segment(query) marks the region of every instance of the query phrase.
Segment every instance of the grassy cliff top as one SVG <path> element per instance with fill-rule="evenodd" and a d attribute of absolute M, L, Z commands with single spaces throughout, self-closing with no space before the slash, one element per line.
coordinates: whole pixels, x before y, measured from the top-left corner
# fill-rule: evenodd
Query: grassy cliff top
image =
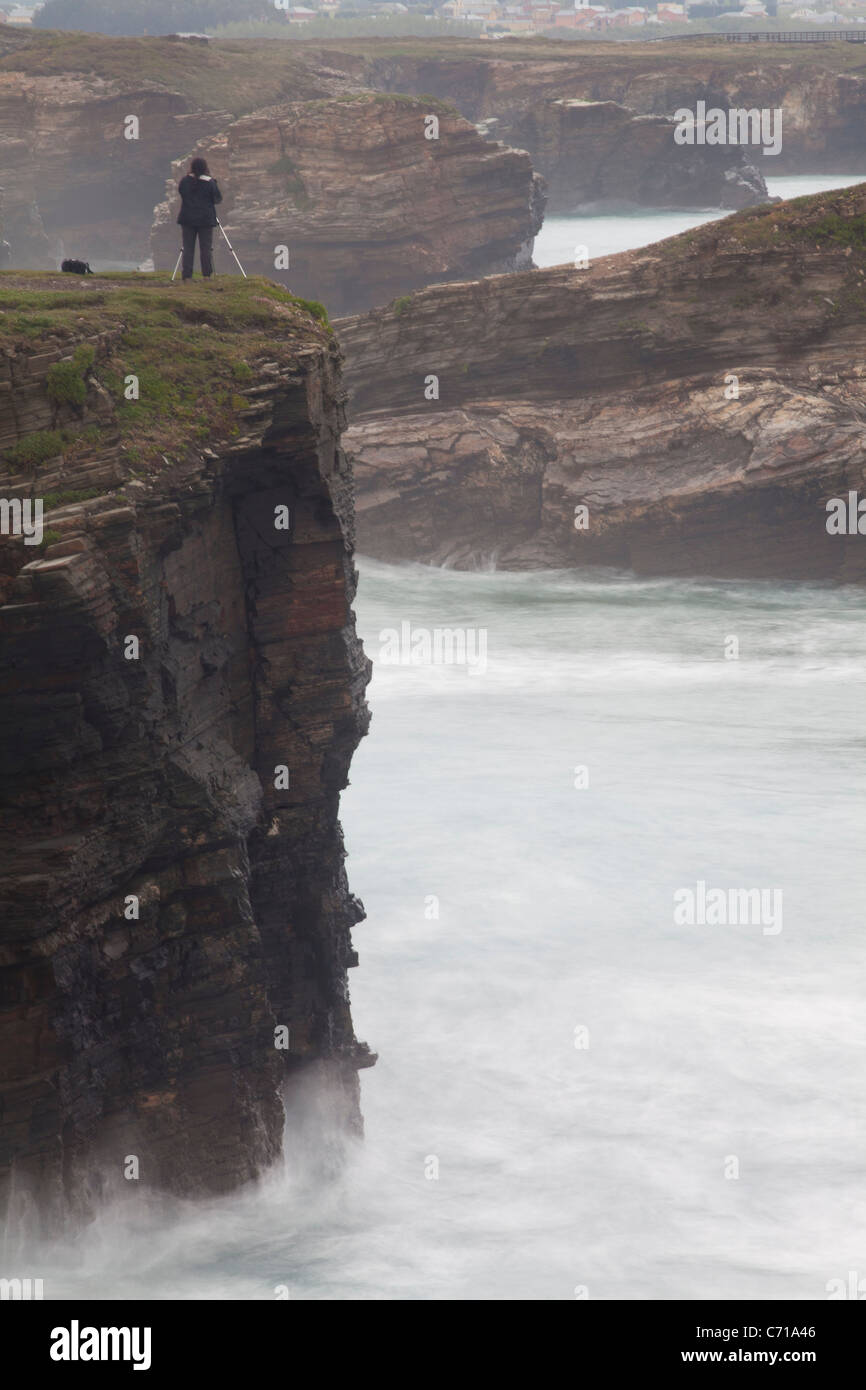
<path fill-rule="evenodd" d="M 446 36 L 422 37 L 342 38 L 326 45 L 321 39 L 294 41 L 299 55 L 316 51 L 337 67 L 340 54 L 371 61 L 388 58 L 424 60 L 539 63 L 588 68 L 645 69 L 660 71 L 688 70 L 698 64 L 750 72 L 784 66 L 795 69 L 817 69 L 844 72 L 865 69 L 861 46 L 840 40 L 835 43 L 744 44 L 726 42 L 722 34 L 699 37 L 688 35 L 685 40 L 673 38 L 644 41 L 564 40 L 540 37 L 508 36 L 495 41 Z"/>
<path fill-rule="evenodd" d="M 774 204 L 756 206 L 680 234 L 658 244 L 671 254 L 745 250 L 834 249 L 866 254 L 866 181 L 846 188 L 804 196 Z"/>
<path fill-rule="evenodd" d="M 152 85 L 183 94 L 195 108 L 206 110 L 228 110 L 238 115 L 256 107 L 285 100 L 304 100 L 328 94 L 329 85 L 316 77 L 310 64 L 294 56 L 294 44 L 264 40 L 238 40 L 196 44 L 159 37 L 112 37 L 81 32 L 34 30 L 9 42 L 6 25 L 0 26 L 0 73 L 24 72 L 27 76 L 78 76 L 115 82 L 125 89 Z"/>
<path fill-rule="evenodd" d="M 49 367 L 45 390 L 55 407 L 58 427 L 24 435 L 0 462 L 0 474 L 27 472 L 59 454 L 72 458 L 99 444 L 102 429 L 119 438 L 131 464 L 154 465 L 169 449 L 175 457 L 187 447 L 240 434 L 239 419 L 248 405 L 243 389 L 254 381 L 256 363 L 271 361 L 290 368 L 300 349 L 329 344 L 331 332 L 323 306 L 299 299 L 264 277 L 222 277 L 211 282 L 171 283 L 169 274 L 119 273 L 82 277 L 57 273 L 0 272 L 0 355 L 14 363 L 32 355 L 52 354 L 59 358 Z M 84 409 L 92 373 L 109 396 L 114 409 L 94 424 Z M 137 377 L 138 399 L 126 399 L 130 376 Z M 94 342 L 101 344 L 97 366 Z"/>
<path fill-rule="evenodd" d="M 635 72 L 651 68 L 656 74 L 714 70 L 753 72 L 758 64 L 763 72 L 800 71 L 860 72 L 864 70 L 862 46 L 845 42 L 759 46 L 710 41 L 596 42 L 513 38 L 493 43 L 461 38 L 345 39 L 328 42 L 291 38 L 216 40 L 206 44 L 193 44 L 162 37 L 117 38 L 87 33 L 39 30 L 22 33 L 0 25 L 0 72 L 22 72 L 30 76 L 82 76 L 114 81 L 126 88 L 152 84 L 181 93 L 199 109 L 228 110 L 237 115 L 285 100 L 305 100 L 329 94 L 334 88 L 333 76 L 320 69 L 340 69 L 342 56 L 357 80 L 365 63 L 400 58 L 422 62 L 519 63 L 559 64 L 578 78 L 594 72 Z"/>

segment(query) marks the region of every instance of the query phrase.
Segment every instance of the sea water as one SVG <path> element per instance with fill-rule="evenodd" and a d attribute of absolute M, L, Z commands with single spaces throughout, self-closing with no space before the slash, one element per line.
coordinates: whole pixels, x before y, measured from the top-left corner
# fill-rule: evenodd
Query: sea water
<path fill-rule="evenodd" d="M 47 1296 L 270 1299 L 282 1285 L 297 1299 L 486 1298 L 717 1298 L 824 1298 L 827 1282 L 862 1266 L 866 1209 L 866 1031 L 863 927 L 866 776 L 863 724 L 866 640 L 861 591 L 812 585 L 639 579 L 614 572 L 474 573 L 362 562 L 359 627 L 375 661 L 392 628 L 486 632 L 486 666 L 377 664 L 369 694 L 375 717 L 342 800 L 351 886 L 365 901 L 369 919 L 354 930 L 361 966 L 351 974 L 356 1031 L 380 1052 L 378 1065 L 362 1075 L 366 1141 L 350 1148 L 342 1173 L 322 1172 L 328 1098 L 318 1099 L 323 1133 L 290 1127 L 287 1163 L 257 1188 L 213 1203 L 156 1203 L 142 1192 L 139 1209 L 103 1213 L 78 1241 L 33 1254 Z M 779 889 L 784 909 L 778 933 L 760 922 L 678 924 L 675 895 L 702 882 L 710 889 Z"/>
<path fill-rule="evenodd" d="M 641 579 L 620 572 L 471 573 L 361 561 L 358 625 L 376 667 L 369 693 L 374 718 L 342 800 L 350 883 L 369 913 L 354 933 L 361 963 L 350 976 L 357 1033 L 379 1052 L 378 1065 L 361 1075 L 366 1140 L 349 1146 L 341 1169 L 324 1160 L 335 1142 L 327 1094 L 301 1096 L 290 1114 L 285 1163 L 257 1187 L 204 1204 L 157 1200 L 144 1189 L 122 1210 L 104 1210 L 78 1238 L 27 1251 L 26 1273 L 44 1280 L 46 1298 L 334 1299 L 825 1298 L 828 1282 L 866 1274 L 866 1048 L 864 900 L 866 626 L 860 589 L 814 585 Z M 540 241 L 543 264 L 580 239 L 599 255 L 692 226 L 699 214 L 645 213 L 612 219 L 550 220 Z M 484 635 L 484 663 L 442 659 L 424 665 L 378 660 L 406 622 L 414 632 Z M 780 919 L 682 920 L 677 901 L 706 893 L 780 892 Z M 773 180 L 773 190 L 793 195 L 846 180 Z M 5 1251 L 0 1273 L 22 1273 L 21 1252 Z"/>
<path fill-rule="evenodd" d="M 534 245 L 533 261 L 540 268 L 575 262 L 577 247 L 586 247 L 585 255 L 590 262 L 618 252 L 639 248 L 714 220 L 731 215 L 729 210 L 711 209 L 657 209 L 635 207 L 628 210 L 591 214 L 584 212 L 552 215 L 545 220 Z M 766 176 L 769 195 L 787 199 L 849 186 L 866 180 L 866 174 L 813 176 L 812 175 Z"/>

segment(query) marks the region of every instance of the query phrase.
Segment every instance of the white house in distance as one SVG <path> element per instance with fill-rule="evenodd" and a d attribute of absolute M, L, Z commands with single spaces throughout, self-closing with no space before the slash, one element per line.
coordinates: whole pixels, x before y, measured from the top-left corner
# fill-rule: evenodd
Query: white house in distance
<path fill-rule="evenodd" d="M 42 4 L 34 5 L 24 5 L 16 4 L 4 8 L 3 17 L 6 23 L 19 26 L 31 26 L 34 15 L 42 8 Z"/>
<path fill-rule="evenodd" d="M 479 24 L 483 33 L 499 37 L 504 34 L 541 33 L 557 29 L 570 29 L 588 31 L 642 27 L 648 25 L 688 26 L 690 22 L 687 7 L 687 0 L 658 0 L 658 11 L 654 12 L 644 5 L 631 5 L 615 8 L 595 0 L 544 0 L 445 0 L 438 7 L 436 13 L 445 18 Z M 750 0 L 757 5 L 762 0 Z"/>

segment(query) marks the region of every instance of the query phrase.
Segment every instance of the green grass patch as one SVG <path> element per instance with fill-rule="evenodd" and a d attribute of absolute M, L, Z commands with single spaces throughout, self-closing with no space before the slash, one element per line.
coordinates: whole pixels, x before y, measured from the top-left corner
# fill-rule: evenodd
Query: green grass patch
<path fill-rule="evenodd" d="M 657 251 L 668 260 L 676 260 L 683 252 L 715 255 L 723 251 L 756 251 L 820 249 L 839 248 L 861 254 L 866 252 L 866 181 L 847 188 L 802 196 L 782 203 L 758 205 L 670 238 L 658 244 Z"/>
<path fill-rule="evenodd" d="M 4 453 L 4 462 L 9 471 L 24 471 L 30 469 L 35 469 L 48 460 L 62 454 L 65 440 L 64 432 L 57 430 L 34 432 L 26 436 Z"/>
<path fill-rule="evenodd" d="M 80 407 L 84 405 L 87 393 L 86 374 L 93 365 L 95 358 L 95 350 L 90 344 L 82 344 L 77 347 L 69 360 L 56 363 L 49 368 L 46 377 L 46 390 L 49 397 L 56 405 L 68 404 Z"/>
<path fill-rule="evenodd" d="M 169 274 L 115 273 L 100 276 L 96 295 L 58 295 L 51 273 L 15 274 L 13 283 L 0 273 L 0 295 L 26 309 L 24 333 L 18 333 L 18 313 L 0 315 L 0 347 L 14 351 L 18 345 L 32 351 L 28 329 L 36 319 L 45 325 L 39 335 L 47 348 L 60 348 L 70 360 L 52 365 L 46 380 L 53 402 L 81 407 L 87 392 L 86 372 L 91 374 L 113 397 L 116 427 L 130 467 L 165 468 L 163 457 L 180 459 L 185 447 L 238 434 L 240 415 L 251 406 L 243 390 L 255 381 L 255 361 L 276 360 L 292 366 L 297 349 L 325 343 L 332 330 L 323 304 L 299 299 L 283 287 L 262 277 L 221 277 L 214 281 L 170 285 Z M 32 470 L 60 452 L 74 459 L 100 443 L 105 427 L 90 425 L 78 432 L 47 431 L 28 436 L 6 454 L 5 465 L 18 471 Z M 96 357 L 90 345 L 80 341 L 100 331 L 109 333 L 108 355 Z M 125 383 L 129 375 L 138 377 L 139 399 L 126 400 Z"/>
<path fill-rule="evenodd" d="M 18 289 L 6 290 L 0 288 L 0 308 L 5 312 L 16 310 L 26 311 L 30 309 L 43 312 L 61 309 L 81 309 L 82 305 L 88 308 L 95 304 L 104 304 L 105 294 L 86 289 L 76 293 L 50 292 Z M 7 274 L 19 274 L 22 272 L 7 272 Z"/>
<path fill-rule="evenodd" d="M 318 301 L 314 301 L 301 298 L 297 298 L 293 301 L 301 308 L 325 327 L 330 329 L 330 322 L 327 310 L 323 304 Z"/>
<path fill-rule="evenodd" d="M 312 201 L 309 195 L 300 170 L 295 162 L 288 155 L 284 154 L 267 168 L 268 173 L 281 179 L 282 188 L 285 193 L 299 209 L 305 210 L 312 206 Z"/>
<path fill-rule="evenodd" d="M 49 511 L 62 506 L 80 503 L 103 495 L 104 490 L 99 488 L 92 488 L 88 489 L 45 493 L 42 498 L 45 509 Z"/>
<path fill-rule="evenodd" d="M 846 218 L 835 214 L 829 214 L 812 224 L 811 233 L 819 241 L 832 242 L 842 246 L 862 249 L 866 248 L 866 213 Z"/>

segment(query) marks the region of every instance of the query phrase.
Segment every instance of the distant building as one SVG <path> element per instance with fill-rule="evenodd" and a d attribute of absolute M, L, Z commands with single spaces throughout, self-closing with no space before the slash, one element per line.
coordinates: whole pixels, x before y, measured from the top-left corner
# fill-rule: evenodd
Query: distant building
<path fill-rule="evenodd" d="M 689 19 L 708 19 L 761 17 L 760 10 L 767 16 L 776 16 L 778 9 L 778 0 L 754 0 L 758 7 L 752 11 L 751 0 L 746 0 L 745 4 L 730 0 L 698 0 L 695 4 L 687 1 L 686 7 Z"/>
<path fill-rule="evenodd" d="M 607 6 L 587 3 L 576 6 L 573 10 L 561 9 L 556 14 L 553 21 L 554 27 L 584 29 L 599 27 L 602 17 L 608 14 Z"/>
<path fill-rule="evenodd" d="M 728 17 L 732 14 L 740 18 L 740 10 L 731 4 L 731 0 L 698 0 L 698 3 L 688 3 L 687 12 L 690 20 L 699 19 L 716 19 L 724 17 Z"/>
<path fill-rule="evenodd" d="M 549 27 L 554 25 L 556 15 L 560 7 L 557 3 L 545 3 L 541 0 L 532 0 L 531 9 L 531 16 L 537 28 Z"/>
<path fill-rule="evenodd" d="M 633 27 L 645 25 L 649 11 L 642 7 L 627 7 L 609 11 L 609 24 L 613 27 Z"/>
<path fill-rule="evenodd" d="M 41 6 L 31 6 L 15 5 L 6 11 L 6 22 L 10 24 L 25 26 L 31 26 L 34 15 Z"/>

